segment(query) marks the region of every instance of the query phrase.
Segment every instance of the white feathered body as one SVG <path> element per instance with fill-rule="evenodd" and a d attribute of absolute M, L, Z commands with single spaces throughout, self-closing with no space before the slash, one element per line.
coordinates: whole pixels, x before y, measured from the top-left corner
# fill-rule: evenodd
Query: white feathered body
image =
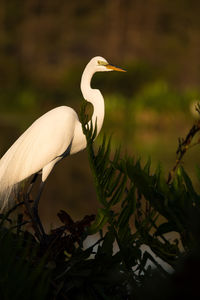
<path fill-rule="evenodd" d="M 68 148 L 71 143 L 69 155 L 75 153 L 85 148 L 86 144 L 85 136 L 80 134 L 80 123 L 77 114 L 72 108 L 65 106 L 60 106 L 48 112 L 38 119 L 21 135 L 0 160 L 0 196 L 6 203 L 14 186 L 23 180 L 36 173 L 42 170 L 42 180 L 44 181 L 49 174 L 56 162 L 62 159 L 62 155 Z"/>

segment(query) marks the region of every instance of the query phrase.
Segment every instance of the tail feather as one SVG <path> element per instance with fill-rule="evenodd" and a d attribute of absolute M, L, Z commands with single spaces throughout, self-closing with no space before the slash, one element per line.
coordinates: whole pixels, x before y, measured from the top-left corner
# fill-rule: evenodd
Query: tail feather
<path fill-rule="evenodd" d="M 26 130 L 15 142 L 8 150 L 0 160 L 0 211 L 6 210 L 8 208 L 14 203 L 14 199 L 20 183 L 22 181 L 34 173 L 29 170 L 32 169 L 32 159 L 30 156 L 30 152 L 32 155 L 31 149 L 33 149 L 33 145 L 30 141 L 28 137 L 28 130 Z M 26 164 L 28 160 L 30 163 Z"/>
<path fill-rule="evenodd" d="M 16 185 L 8 187 L 3 190 L 1 188 L 0 193 L 0 212 L 3 212 L 9 209 L 14 203 L 14 195 L 16 194 L 16 190 L 18 190 L 18 185 Z"/>
<path fill-rule="evenodd" d="M 8 209 L 14 202 L 14 196 L 16 193 L 18 189 L 19 185 L 19 183 L 12 183 L 10 180 L 9 168 L 6 168 L 5 164 L 0 160 L 0 211 L 2 212 Z M 10 171 L 12 171 L 11 169 Z"/>
<path fill-rule="evenodd" d="M 14 202 L 15 195 L 17 191 L 19 186 L 20 180 L 17 180 L 17 169 L 20 165 L 15 163 L 15 152 L 13 155 L 13 151 L 10 151 L 12 147 L 11 147 L 1 159 L 0 162 L 0 212 L 4 211 L 10 207 Z"/>

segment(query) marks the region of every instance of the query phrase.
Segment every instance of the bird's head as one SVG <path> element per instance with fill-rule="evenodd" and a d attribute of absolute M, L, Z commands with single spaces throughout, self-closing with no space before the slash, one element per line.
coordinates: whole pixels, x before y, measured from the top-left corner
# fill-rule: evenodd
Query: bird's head
<path fill-rule="evenodd" d="M 94 73 L 98 72 L 115 71 L 126 72 L 126 71 L 120 68 L 110 64 L 106 59 L 100 56 L 95 56 L 97 57 L 92 58 L 86 66 L 83 72 L 80 85 L 81 89 L 84 99 L 92 103 L 94 102 L 94 99 L 98 98 L 100 94 L 102 99 L 102 96 L 100 92 L 100 91 L 96 89 L 92 89 L 90 84 L 91 82 L 92 77 Z"/>
<path fill-rule="evenodd" d="M 121 68 L 115 66 L 109 63 L 108 62 L 106 59 L 100 56 L 95 56 L 97 57 L 92 58 L 90 62 L 89 63 L 93 68 L 95 72 L 99 72 L 114 71 L 127 72 Z"/>

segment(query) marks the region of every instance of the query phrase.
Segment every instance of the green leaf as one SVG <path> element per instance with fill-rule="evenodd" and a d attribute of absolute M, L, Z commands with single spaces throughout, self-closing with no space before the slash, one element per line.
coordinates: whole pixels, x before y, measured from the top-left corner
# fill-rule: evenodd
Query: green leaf
<path fill-rule="evenodd" d="M 108 219 L 108 217 L 107 210 L 103 209 L 104 208 L 99 208 L 98 211 L 96 218 L 93 224 L 89 227 L 87 232 L 88 232 L 89 235 L 93 234 L 97 232 L 102 229 L 105 224 L 107 223 Z"/>
<path fill-rule="evenodd" d="M 108 255 L 112 256 L 113 252 L 113 244 L 115 240 L 115 236 L 112 230 L 109 230 L 106 234 L 103 242 L 101 247 L 99 247 L 98 252 L 98 254 L 103 253 L 107 255 Z"/>
<path fill-rule="evenodd" d="M 129 191 L 129 192 L 123 204 L 123 206 L 124 206 L 119 216 L 118 221 L 118 225 L 119 227 L 123 227 L 127 222 L 128 224 L 131 215 L 134 214 L 136 206 L 135 188 L 134 185 Z M 124 203 L 128 203 L 125 206 L 124 205 Z"/>
<path fill-rule="evenodd" d="M 150 172 L 151 162 L 151 158 L 149 157 L 147 162 L 144 167 L 144 172 L 148 174 L 149 176 Z"/>
<path fill-rule="evenodd" d="M 125 189 L 127 180 L 127 176 L 125 175 L 124 175 L 119 185 L 116 189 L 110 201 L 109 202 L 109 206 L 115 205 L 115 204 L 119 202 L 122 196 Z"/>
<path fill-rule="evenodd" d="M 192 195 L 196 197 L 197 195 L 193 187 L 193 186 L 192 182 L 190 178 L 187 174 L 183 167 L 181 167 L 181 173 L 183 177 L 185 183 L 188 190 Z"/>

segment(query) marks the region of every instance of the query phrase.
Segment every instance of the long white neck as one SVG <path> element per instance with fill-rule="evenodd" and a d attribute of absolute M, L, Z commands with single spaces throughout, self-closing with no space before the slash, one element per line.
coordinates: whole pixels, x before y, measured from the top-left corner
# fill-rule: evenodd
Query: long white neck
<path fill-rule="evenodd" d="M 96 123 L 97 125 L 97 132 L 96 136 L 98 135 L 101 129 L 103 123 L 104 117 L 104 100 L 102 95 L 99 90 L 91 88 L 91 80 L 94 73 L 95 73 L 94 69 L 93 67 L 92 69 L 90 64 L 88 64 L 85 69 L 82 76 L 81 81 L 81 89 L 84 99 L 91 103 L 93 106 L 93 113 L 91 121 L 88 122 L 90 128 L 92 121 L 93 127 L 93 129 Z M 82 130 L 82 125 L 79 121 L 75 128 L 74 136 L 70 153 L 71 154 L 77 153 L 85 148 L 87 144 L 86 138 Z"/>
<path fill-rule="evenodd" d="M 97 135 L 98 135 L 102 127 L 105 111 L 104 103 L 104 99 L 100 91 L 96 89 L 92 89 L 91 86 L 91 79 L 95 72 L 91 70 L 90 70 L 89 66 L 87 66 L 84 71 L 82 75 L 81 82 L 81 89 L 84 99 L 93 104 L 93 112 L 92 119 L 89 123 L 90 125 L 92 121 L 93 126 L 95 126 L 95 122 L 97 122 Z"/>

